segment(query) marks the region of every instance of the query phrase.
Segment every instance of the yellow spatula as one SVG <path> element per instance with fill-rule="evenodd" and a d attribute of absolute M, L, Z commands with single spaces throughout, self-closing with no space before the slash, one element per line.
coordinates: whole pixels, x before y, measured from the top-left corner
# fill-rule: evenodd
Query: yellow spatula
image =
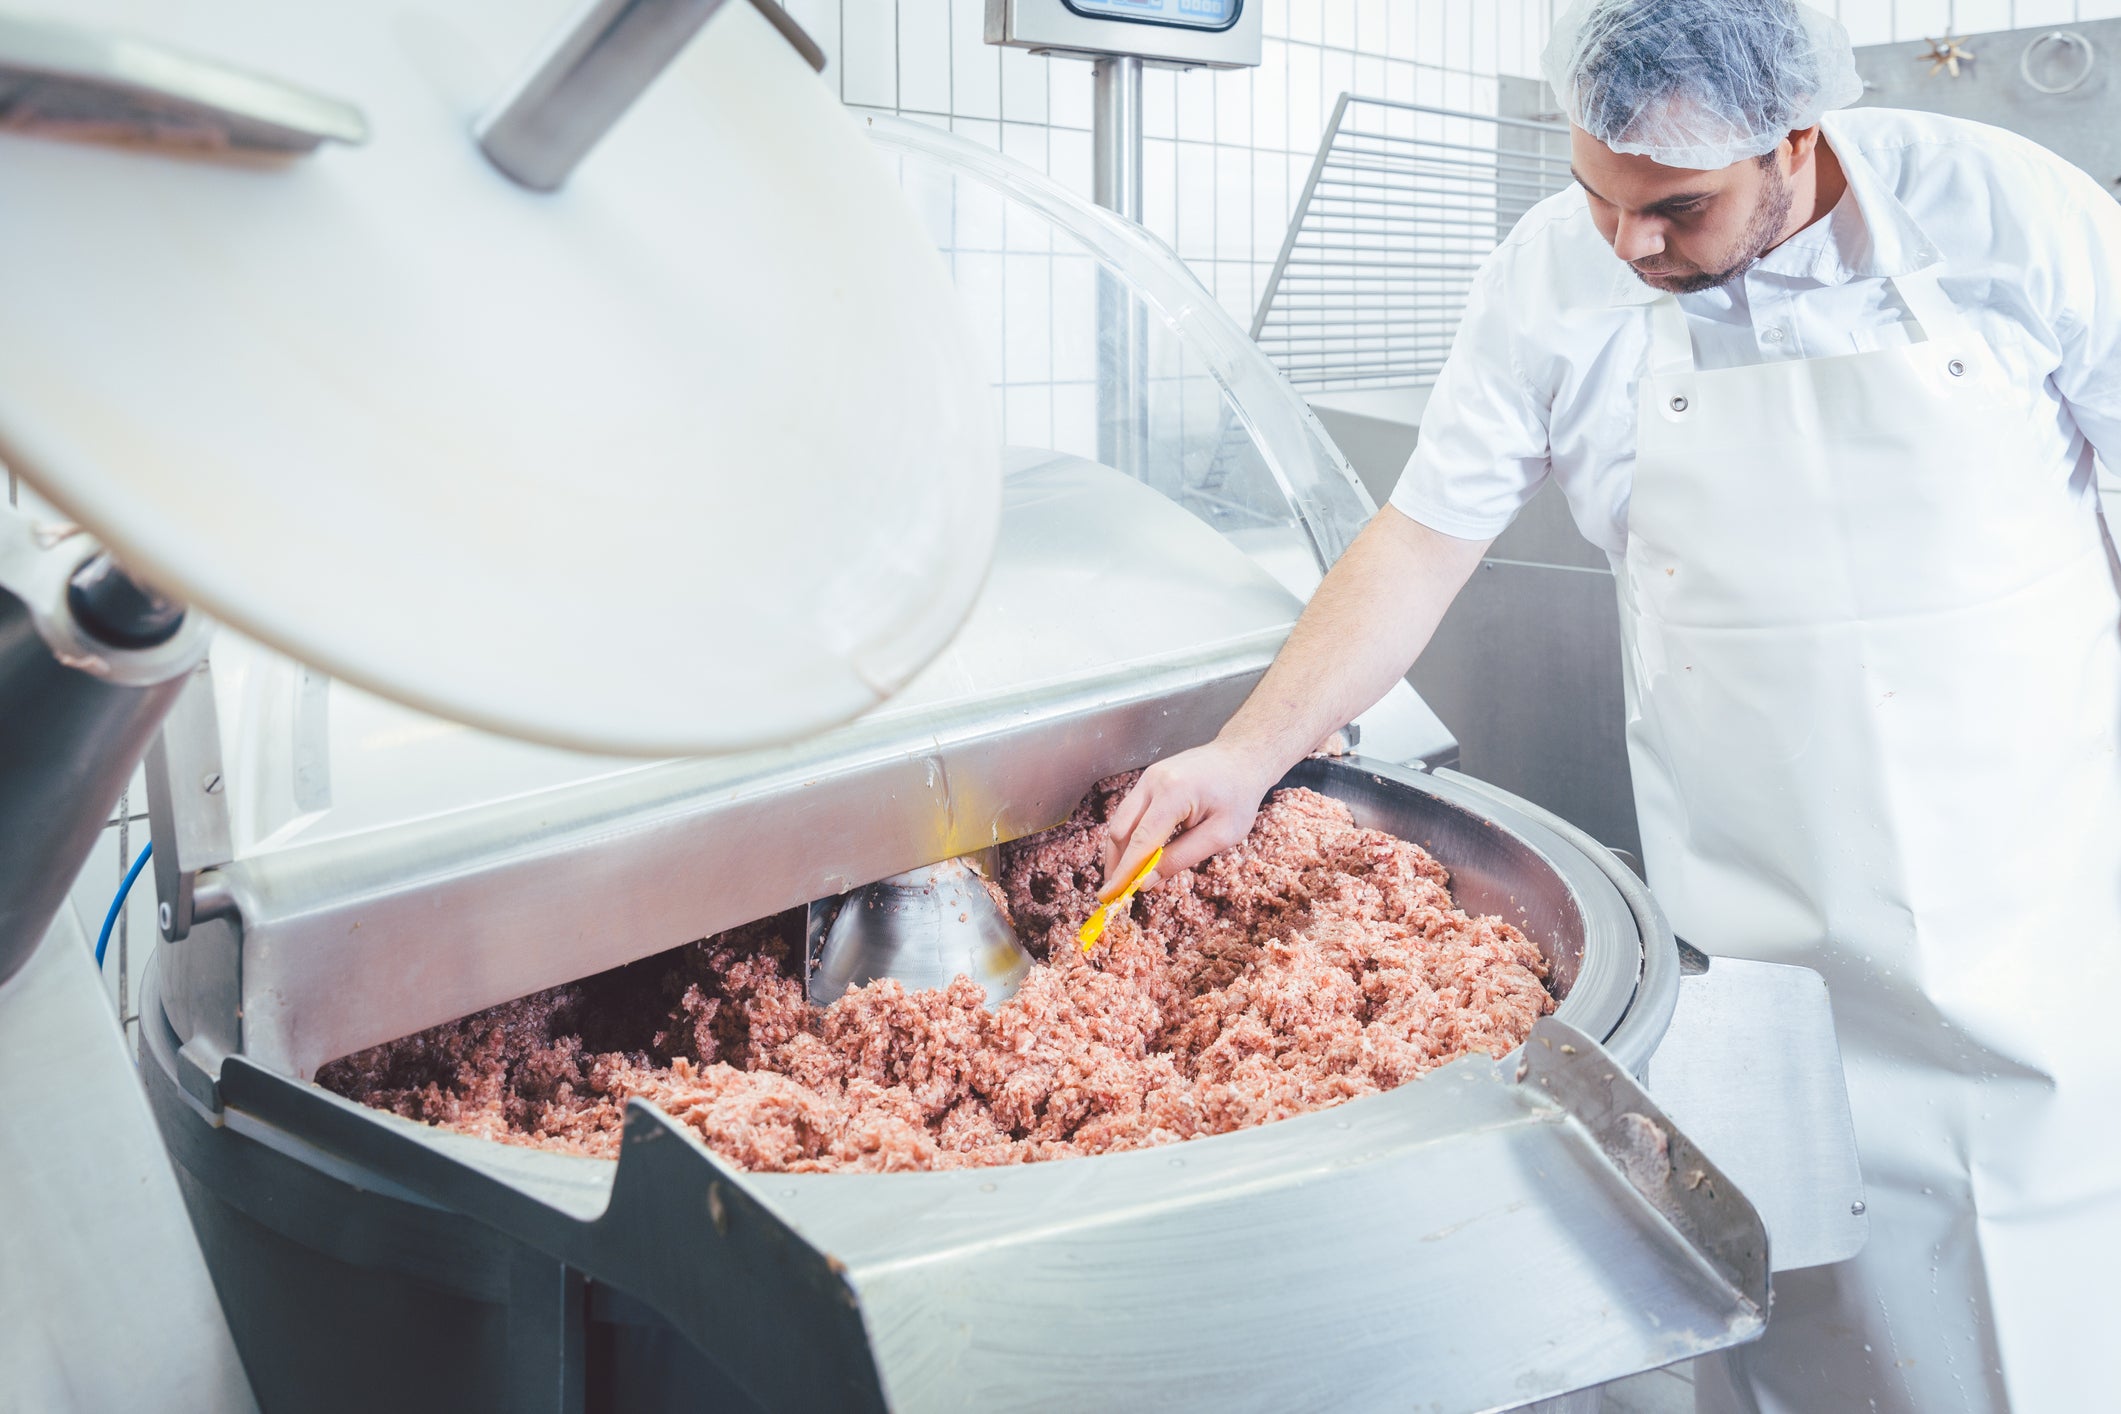
<path fill-rule="evenodd" d="M 1089 952 L 1098 941 L 1112 916 L 1124 909 L 1149 873 L 1157 866 L 1163 856 L 1163 849 L 1159 846 L 1141 865 L 1118 893 L 1110 900 L 1100 906 L 1080 928 L 1079 938 L 1083 952 Z"/>

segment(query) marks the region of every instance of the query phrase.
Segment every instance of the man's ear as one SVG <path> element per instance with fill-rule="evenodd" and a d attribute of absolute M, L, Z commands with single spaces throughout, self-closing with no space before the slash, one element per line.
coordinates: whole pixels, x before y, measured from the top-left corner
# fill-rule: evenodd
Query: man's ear
<path fill-rule="evenodd" d="M 1817 148 L 1821 133 L 1820 127 L 1816 124 L 1806 128 L 1793 130 L 1785 140 L 1790 150 L 1788 160 L 1789 170 L 1793 176 L 1816 156 Z"/>

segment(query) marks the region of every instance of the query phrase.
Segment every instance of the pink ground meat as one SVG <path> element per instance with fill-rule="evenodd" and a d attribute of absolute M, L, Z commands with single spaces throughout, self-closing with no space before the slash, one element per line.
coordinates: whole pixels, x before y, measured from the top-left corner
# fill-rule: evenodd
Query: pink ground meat
<path fill-rule="evenodd" d="M 1241 845 L 1138 896 L 1087 957 L 1075 946 L 1074 931 L 1096 905 L 1105 817 L 1132 783 L 1131 774 L 1101 783 L 1062 826 L 1005 847 L 1001 885 L 1018 932 L 1039 961 L 1015 998 L 990 1014 L 970 981 L 911 994 L 895 981 L 872 982 L 820 1010 L 803 997 L 800 914 L 762 921 L 578 983 L 567 984 L 340 1060 L 319 1071 L 319 1083 L 364 1103 L 479 1137 L 598 1157 L 616 1157 L 626 1099 L 642 1097 L 693 1129 L 724 1158 L 751 1171 L 912 1170 L 1029 1162 L 1137 1148 L 1241 1129 L 1390 1088 L 1471 1051 L 1506 1054 L 1552 1006 L 1542 955 L 1519 931 L 1493 917 L 1470 918 L 1451 902 L 1445 870 L 1418 846 L 1356 824 L 1340 802 L 1304 789 L 1276 792 Z"/>

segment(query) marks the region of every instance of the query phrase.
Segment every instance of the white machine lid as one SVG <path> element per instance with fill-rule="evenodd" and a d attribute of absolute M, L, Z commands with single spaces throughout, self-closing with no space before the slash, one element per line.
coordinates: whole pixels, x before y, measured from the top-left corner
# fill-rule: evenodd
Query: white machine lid
<path fill-rule="evenodd" d="M 960 321 L 948 274 L 880 156 L 788 42 L 747 3 L 726 4 L 557 194 L 520 189 L 486 163 L 469 130 L 567 10 L 563 3 L 226 0 L 173 10 L 155 0 L 69 0 L 54 18 L 131 34 L 344 99 L 364 115 L 367 140 L 296 157 L 209 155 L 0 131 L 0 456 L 143 575 L 285 652 L 388 697 L 492 730 L 577 749 L 640 754 L 715 752 L 797 737 L 858 714 L 904 683 L 945 644 L 968 612 L 992 556 L 999 506 L 998 440 L 972 339 Z"/>

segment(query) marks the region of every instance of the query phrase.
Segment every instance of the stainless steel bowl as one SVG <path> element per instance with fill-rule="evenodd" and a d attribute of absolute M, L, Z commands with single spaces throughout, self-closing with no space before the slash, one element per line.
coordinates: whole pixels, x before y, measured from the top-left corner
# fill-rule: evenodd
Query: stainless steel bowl
<path fill-rule="evenodd" d="M 213 1113 L 182 1084 L 178 1037 L 163 1019 L 160 961 L 143 1005 L 145 1081 L 255 1387 L 267 1406 L 326 1410 L 549 1409 L 568 1379 L 587 1380 L 591 1408 L 756 1410 L 734 1370 L 782 1369 L 792 1350 L 822 1370 L 822 1351 L 892 1366 L 972 1328 L 952 1319 L 879 1315 L 871 1335 L 837 1293 L 850 1266 L 880 1304 L 900 1277 L 1000 1313 L 1008 1303 L 941 1267 L 992 1260 L 1012 1301 L 993 1329 L 1032 1343 L 1057 1310 L 1102 1309 L 1093 1294 L 1120 1280 L 1166 1291 L 1177 1259 L 1156 1240 L 1201 1257 L 1184 1214 L 1227 1210 L 1242 1262 L 1268 1251 L 1332 1277 L 1334 1349 L 1379 1301 L 1410 1301 L 1434 1282 L 1407 1279 L 1410 1261 L 1436 1261 L 1438 1233 L 1401 1219 L 1398 1249 L 1366 1264 L 1351 1254 L 1384 1252 L 1379 1204 L 1404 1201 L 1403 1174 L 1367 1177 L 1384 1153 L 1433 1153 L 1455 1107 L 1512 1072 L 1475 1059 L 1388 1094 L 1184 1145 L 998 1171 L 754 1176 L 730 1173 L 643 1107 L 626 1157 L 614 1163 L 501 1145 L 380 1115 L 239 1055 L 221 1063 L 225 1113 Z M 1677 949 L 1653 902 L 1610 853 L 1536 807 L 1468 780 L 1350 758 L 1302 762 L 1284 781 L 1345 800 L 1359 822 L 1420 843 L 1448 867 L 1461 906 L 1510 919 L 1547 957 L 1562 1019 L 1640 1073 L 1671 1018 Z M 810 1288 L 776 1278 L 815 1248 L 843 1265 L 797 1327 L 778 1315 Z M 1075 1406 L 1124 1403 L 1124 1380 L 1145 1368 L 1119 1359 Z M 1175 1354 L 1199 1361 L 1251 1346 L 1175 1347 L 1149 1322 L 1160 1368 Z M 1582 1204 L 1621 1189 L 1567 1181 L 1552 1192 Z M 1051 1219 L 1063 1208 L 1121 1226 L 1092 1233 Z M 1288 1326 L 1279 1297 L 1252 1307 L 1272 1331 Z M 919 1367 L 948 1386 L 962 1350 Z M 1012 1391 L 1038 1390 L 1024 1370 L 1003 1360 Z M 1611 1236 L 1625 1225 L 1609 1213 L 1582 1228 Z M 1005 1237 L 1008 1255 L 993 1258 L 983 1233 Z"/>

